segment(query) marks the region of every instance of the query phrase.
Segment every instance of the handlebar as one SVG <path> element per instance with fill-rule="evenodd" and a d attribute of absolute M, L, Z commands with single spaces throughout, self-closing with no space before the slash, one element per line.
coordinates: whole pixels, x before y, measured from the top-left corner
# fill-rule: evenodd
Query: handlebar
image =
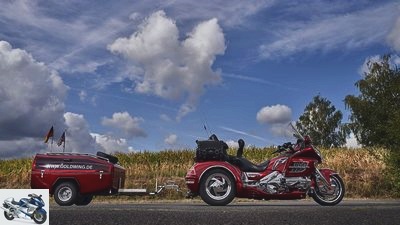
<path fill-rule="evenodd" d="M 293 144 L 290 142 L 286 142 L 288 143 L 284 143 L 282 146 L 278 146 L 278 149 L 273 152 L 272 154 L 279 153 L 286 151 L 290 151 L 293 152 L 295 151 L 293 147 Z"/>

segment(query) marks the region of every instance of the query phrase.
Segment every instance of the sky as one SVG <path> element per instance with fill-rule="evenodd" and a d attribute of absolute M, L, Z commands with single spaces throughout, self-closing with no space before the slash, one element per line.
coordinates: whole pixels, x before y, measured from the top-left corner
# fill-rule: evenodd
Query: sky
<path fill-rule="evenodd" d="M 101 0 L 93 1 L 71 0 L 48 1 L 36 0 L 1 0 L 0 15 L 0 159 L 28 157 L 40 152 L 62 152 L 63 148 L 56 144 L 62 133 L 66 131 L 66 152 L 126 152 L 192 149 L 196 148 L 195 139 L 206 139 L 212 132 L 234 148 L 239 138 L 244 139 L 247 146 L 270 146 L 293 140 L 281 131 L 289 122 L 298 120 L 314 96 L 319 95 L 329 100 L 344 116 L 342 122 L 347 122 L 350 114 L 343 101 L 346 95 L 359 93 L 355 85 L 368 69 L 366 62 L 377 60 L 384 54 L 392 54 L 392 63 L 400 66 L 400 2 L 363 0 L 335 1 L 313 0 L 297 1 L 287 0 L 221 1 L 163 0 L 113 1 Z M 53 145 L 42 141 L 51 126 L 55 127 Z M 354 138 L 349 137 L 348 145 L 356 145 Z"/>

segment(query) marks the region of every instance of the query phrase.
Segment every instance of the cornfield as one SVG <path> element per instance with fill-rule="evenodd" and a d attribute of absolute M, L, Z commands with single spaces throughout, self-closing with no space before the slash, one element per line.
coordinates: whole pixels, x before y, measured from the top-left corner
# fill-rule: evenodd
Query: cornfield
<path fill-rule="evenodd" d="M 15 189 L 24 188 L 30 188 L 30 172 L 33 159 L 13 159 L 15 160 L 0 161 L 0 189 L 8 189 L 17 188 Z"/>
<path fill-rule="evenodd" d="M 326 167 L 337 171 L 342 177 L 346 186 L 346 197 L 355 198 L 388 198 L 392 197 L 389 183 L 384 175 L 386 166 L 384 160 L 387 152 L 383 149 L 358 149 L 354 150 L 341 148 L 335 149 L 321 149 L 324 159 L 324 163 L 318 166 L 321 168 Z M 194 150 L 166 150 L 158 152 L 124 153 L 116 153 L 120 163 L 126 170 L 126 177 L 125 188 L 145 188 L 151 191 L 155 189 L 156 182 L 160 184 L 171 181 L 176 183 L 186 192 L 184 177 L 188 169 L 193 165 L 195 153 Z M 30 172 L 32 159 L 17 159 L 15 160 L 0 161 L 0 188 L 30 188 Z M 273 148 L 259 148 L 252 147 L 244 149 L 244 157 L 255 163 L 260 163 L 267 159 L 272 158 Z M 183 198 L 183 195 L 171 191 L 164 194 L 163 198 L 172 199 L 176 199 Z M 234 155 L 237 150 L 229 148 L 228 153 Z"/>

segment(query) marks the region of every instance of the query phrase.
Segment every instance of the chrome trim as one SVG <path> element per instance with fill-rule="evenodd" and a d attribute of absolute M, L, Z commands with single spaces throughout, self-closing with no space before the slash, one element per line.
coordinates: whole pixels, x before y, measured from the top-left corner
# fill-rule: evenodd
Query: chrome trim
<path fill-rule="evenodd" d="M 246 179 L 251 178 L 258 177 L 256 176 L 261 176 L 262 174 L 263 173 L 253 172 L 242 172 L 245 174 L 246 178 Z"/>
<path fill-rule="evenodd" d="M 196 182 L 193 180 L 186 180 L 186 182 L 184 183 L 189 184 L 194 184 Z"/>
<path fill-rule="evenodd" d="M 281 164 L 286 163 L 286 162 L 288 158 L 289 157 L 285 157 L 280 159 L 279 159 L 276 161 L 275 162 L 273 166 L 272 170 L 275 170 L 278 165 Z"/>
<path fill-rule="evenodd" d="M 232 190 L 232 186 L 235 185 L 225 174 L 219 173 L 215 173 L 211 178 L 211 176 L 207 178 L 206 183 L 206 194 L 211 198 L 215 200 L 224 200 L 230 194 Z M 222 195 L 219 194 L 222 193 Z"/>
<path fill-rule="evenodd" d="M 317 154 L 321 159 L 321 161 L 323 161 L 323 157 L 321 151 L 316 147 L 312 145 L 312 147 Z"/>
<path fill-rule="evenodd" d="M 329 187 L 330 187 L 330 184 L 329 183 L 322 174 L 317 167 L 316 169 L 315 167 L 315 170 L 317 174 L 321 179 L 326 186 Z"/>
<path fill-rule="evenodd" d="M 289 168 L 289 172 L 294 173 L 299 173 L 303 172 L 309 168 L 308 163 L 309 162 L 301 161 L 295 161 L 287 168 Z"/>

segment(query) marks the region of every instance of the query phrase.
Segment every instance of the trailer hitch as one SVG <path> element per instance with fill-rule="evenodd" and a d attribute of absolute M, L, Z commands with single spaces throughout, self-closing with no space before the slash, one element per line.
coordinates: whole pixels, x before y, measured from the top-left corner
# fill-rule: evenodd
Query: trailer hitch
<path fill-rule="evenodd" d="M 155 192 L 150 192 L 149 195 L 154 195 L 159 194 L 165 190 L 169 189 L 169 190 L 173 189 L 177 191 L 178 192 L 182 192 L 179 186 L 174 181 L 170 180 L 165 183 L 162 185 L 158 185 L 156 179 L 156 185 Z"/>
<path fill-rule="evenodd" d="M 179 186 L 179 185 L 176 184 L 175 181 L 169 180 L 162 185 L 158 185 L 158 182 L 156 178 L 156 183 L 154 192 L 148 192 L 147 189 L 119 189 L 118 191 L 118 195 L 126 195 L 130 196 L 137 195 L 157 195 L 161 193 L 166 190 L 175 190 L 178 192 L 182 192 L 182 191 Z"/>

